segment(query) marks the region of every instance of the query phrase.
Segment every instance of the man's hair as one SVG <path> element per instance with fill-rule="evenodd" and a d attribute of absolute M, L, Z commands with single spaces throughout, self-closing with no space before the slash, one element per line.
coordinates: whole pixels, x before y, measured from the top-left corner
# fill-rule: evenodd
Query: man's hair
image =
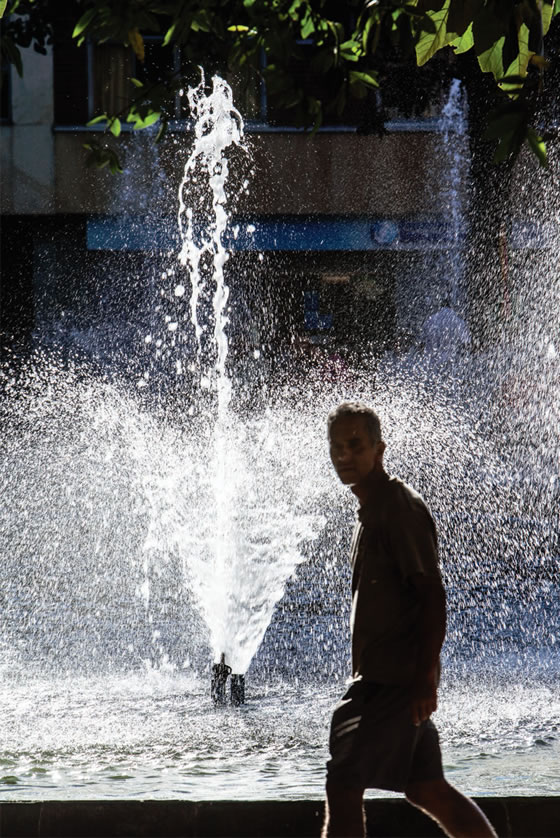
<path fill-rule="evenodd" d="M 381 425 L 379 417 L 375 411 L 363 403 L 359 402 L 344 402 L 329 412 L 327 420 L 327 426 L 329 435 L 333 425 L 341 418 L 349 416 L 360 416 L 364 418 L 366 428 L 370 436 L 372 442 L 376 443 L 382 440 Z"/>

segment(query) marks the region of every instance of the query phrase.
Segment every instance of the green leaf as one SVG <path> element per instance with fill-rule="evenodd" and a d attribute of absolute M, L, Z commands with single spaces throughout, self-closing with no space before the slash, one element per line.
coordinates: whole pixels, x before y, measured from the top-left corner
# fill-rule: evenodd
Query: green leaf
<path fill-rule="evenodd" d="M 353 40 L 348 40 L 339 45 L 340 54 L 345 60 L 355 62 L 359 60 L 362 51 L 360 42 Z"/>
<path fill-rule="evenodd" d="M 160 116 L 160 112 L 155 111 L 148 114 L 145 118 L 137 117 L 134 126 L 133 130 L 140 130 L 148 127 L 154 124 L 159 120 Z"/>
<path fill-rule="evenodd" d="M 112 174 L 122 173 L 124 171 L 123 170 L 119 163 L 117 159 L 110 161 L 110 170 Z"/>
<path fill-rule="evenodd" d="M 132 84 L 138 88 L 142 88 L 144 86 L 142 82 L 136 78 L 132 77 L 130 77 L 130 80 Z"/>
<path fill-rule="evenodd" d="M 168 123 L 167 119 L 162 119 L 155 139 L 155 143 L 159 143 L 164 137 L 167 133 L 168 127 Z"/>
<path fill-rule="evenodd" d="M 522 86 L 526 80 L 526 76 L 514 75 L 508 75 L 503 77 L 496 80 L 498 84 L 503 85 L 501 84 L 512 86 Z"/>
<path fill-rule="evenodd" d="M 505 40 L 505 36 L 501 36 L 488 50 L 478 56 L 479 66 L 483 72 L 492 72 L 495 78 L 503 76 L 504 72 L 502 57 L 503 51 L 503 45 Z"/>
<path fill-rule="evenodd" d="M 472 48 L 474 44 L 474 40 L 472 28 L 472 22 L 462 36 L 453 41 L 450 42 L 450 44 L 456 54 L 461 54 L 466 52 Z"/>
<path fill-rule="evenodd" d="M 541 166 L 546 167 L 548 166 L 548 159 L 546 146 L 543 140 L 531 126 L 528 126 L 527 131 L 527 141 L 529 146 L 540 162 Z"/>
<path fill-rule="evenodd" d="M 514 80 L 518 77 L 511 76 L 513 77 L 506 77 L 499 82 L 499 87 L 509 96 L 515 99 L 522 93 L 524 86 L 525 79 L 521 79 L 521 81 Z"/>
<path fill-rule="evenodd" d="M 367 53 L 368 43 L 372 27 L 376 22 L 373 17 L 369 17 L 364 28 L 362 35 L 362 48 L 365 54 Z"/>
<path fill-rule="evenodd" d="M 378 88 L 379 86 L 379 82 L 372 74 L 358 71 L 350 70 L 349 73 L 349 79 L 351 83 L 360 83 L 369 87 Z"/>
<path fill-rule="evenodd" d="M 232 25 L 227 28 L 227 32 L 232 32 L 245 33 L 250 31 L 249 27 L 244 25 Z"/>
<path fill-rule="evenodd" d="M 76 24 L 73 31 L 72 36 L 73 38 L 77 38 L 82 34 L 93 19 L 97 13 L 97 9 L 98 8 L 94 7 L 85 12 Z"/>
<path fill-rule="evenodd" d="M 10 63 L 14 65 L 19 76 L 23 77 L 23 65 L 21 53 L 18 47 L 14 42 L 10 36 L 3 36 L 0 43 L 1 47 L 0 52 L 4 53 Z"/>
<path fill-rule="evenodd" d="M 114 136 L 117 137 L 121 134 L 121 121 L 116 117 L 109 123 L 109 129 Z"/>
<path fill-rule="evenodd" d="M 200 31 L 205 33 L 209 33 L 212 31 L 210 14 L 208 10 L 204 8 L 200 8 L 193 18 L 191 26 L 194 31 Z"/>
<path fill-rule="evenodd" d="M 555 9 L 555 5 L 554 0 L 543 0 L 542 7 L 542 31 L 544 36 L 548 32 L 553 16 L 558 13 Z"/>
<path fill-rule="evenodd" d="M 529 41 L 529 31 L 524 22 L 520 27 L 518 34 L 518 53 L 506 68 L 505 76 L 513 75 L 526 76 L 527 72 L 527 68 L 534 51 L 529 49 L 528 43 Z"/>
<path fill-rule="evenodd" d="M 108 121 L 108 118 L 106 114 L 102 114 L 92 119 L 85 124 L 88 126 L 92 126 L 99 123 L 103 121 Z"/>
<path fill-rule="evenodd" d="M 172 39 L 174 35 L 176 29 L 178 25 L 178 21 L 176 21 L 167 31 L 164 38 L 162 45 L 164 47 L 168 45 Z"/>
<path fill-rule="evenodd" d="M 423 19 L 424 13 L 414 4 L 414 0 L 412 0 L 412 3 L 405 4 L 402 8 L 397 9 L 395 14 L 393 11 L 393 19 L 395 19 L 401 14 L 405 14 L 413 18 Z"/>
<path fill-rule="evenodd" d="M 5 12 L 7 5 L 7 1 L 9 0 L 0 0 L 0 18 L 2 18 Z"/>
<path fill-rule="evenodd" d="M 317 133 L 322 123 L 322 106 L 320 102 L 318 102 L 318 106 L 315 112 L 314 123 L 313 122 L 312 133 L 313 135 Z M 313 113 L 313 111 L 311 108 L 310 112 Z"/>
<path fill-rule="evenodd" d="M 301 29 L 301 35 L 302 39 L 307 40 L 315 31 L 316 27 L 312 16 L 309 12 L 302 22 Z"/>
<path fill-rule="evenodd" d="M 101 169 L 108 167 L 113 174 L 120 173 L 123 171 L 117 155 L 113 149 L 106 145 L 102 144 L 95 140 L 83 144 L 83 146 L 89 153 L 86 159 L 86 165 L 89 167 L 94 167 Z"/>
<path fill-rule="evenodd" d="M 434 25 L 434 32 L 429 32 L 422 29 L 420 36 L 416 45 L 416 54 L 418 67 L 424 65 L 440 49 L 447 45 L 453 40 L 453 36 L 447 32 L 447 22 L 449 11 L 450 0 L 445 0 L 438 11 L 427 11 L 429 18 Z"/>

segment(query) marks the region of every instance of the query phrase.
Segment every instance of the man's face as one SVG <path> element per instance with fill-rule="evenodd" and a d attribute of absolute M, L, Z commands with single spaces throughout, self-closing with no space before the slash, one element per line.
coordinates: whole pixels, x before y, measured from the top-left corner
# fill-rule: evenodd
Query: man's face
<path fill-rule="evenodd" d="M 330 454 L 333 465 L 341 481 L 346 485 L 353 486 L 363 481 L 371 472 L 375 468 L 381 465 L 384 446 L 382 442 L 373 442 L 366 426 L 366 419 L 362 416 L 344 416 L 335 421 L 329 431 Z"/>

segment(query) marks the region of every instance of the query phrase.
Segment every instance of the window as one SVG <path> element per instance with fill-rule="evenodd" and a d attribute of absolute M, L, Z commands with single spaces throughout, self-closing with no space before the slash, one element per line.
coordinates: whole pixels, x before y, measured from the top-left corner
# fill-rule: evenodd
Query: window
<path fill-rule="evenodd" d="M 180 51 L 176 46 L 161 47 L 161 37 L 149 36 L 144 39 L 145 51 L 145 62 L 138 61 L 131 48 L 109 43 L 77 47 L 70 37 L 64 38 L 62 32 L 54 43 L 54 75 L 55 121 L 57 125 L 80 126 L 101 113 L 121 114 L 130 106 L 135 90 L 129 79 L 136 78 L 147 85 L 156 84 L 173 74 L 182 75 Z M 225 74 L 232 87 L 234 102 L 248 125 L 295 128 L 294 112 L 278 107 L 267 95 L 265 85 L 255 67 L 247 67 Z M 324 113 L 323 125 L 359 125 L 364 109 L 364 100 L 349 99 L 341 115 Z M 313 47 L 309 44 L 303 44 L 303 57 L 293 69 L 296 78 L 311 96 L 322 92 L 316 85 L 328 83 L 311 80 L 305 52 Z M 179 120 L 188 118 L 186 101 L 177 94 L 171 94 L 166 109 L 171 119 Z M 198 80 L 198 69 L 184 83 L 196 84 Z"/>
<path fill-rule="evenodd" d="M 289 70 L 298 85 L 307 95 L 324 100 L 327 95 L 330 86 L 340 84 L 335 71 L 318 74 L 311 71 L 312 63 L 313 45 L 310 41 L 300 43 L 300 55 L 298 59 L 292 61 Z M 367 93 L 365 98 L 357 99 L 348 92 L 340 112 L 334 109 L 323 109 L 322 125 L 326 127 L 333 126 L 360 126 L 363 121 L 365 111 L 375 93 Z M 273 126 L 294 126 L 295 115 L 293 111 L 275 105 L 273 101 L 269 102 L 265 99 L 265 110 L 264 120 Z"/>
<path fill-rule="evenodd" d="M 61 9 L 55 32 L 54 56 L 55 66 L 55 122 L 59 125 L 83 125 L 95 116 L 105 112 L 116 114 L 126 111 L 135 93 L 129 78 L 136 78 L 148 85 L 160 82 L 170 75 L 183 73 L 180 49 L 173 46 L 163 47 L 161 35 L 144 37 L 145 61 L 139 63 L 132 49 L 118 44 L 102 44 L 77 47 L 71 36 L 74 21 L 72 15 Z M 324 109 L 322 123 L 324 127 L 351 128 L 366 132 L 381 130 L 384 122 L 432 117 L 439 111 L 441 94 L 441 67 L 436 62 L 433 68 L 411 68 L 394 62 L 386 66 L 391 70 L 382 85 L 382 96 L 375 90 L 368 91 L 363 99 L 354 98 L 349 92 L 340 109 Z M 267 92 L 259 73 L 255 68 L 247 66 L 226 75 L 233 88 L 234 100 L 249 127 L 253 124 L 257 130 L 267 125 L 277 129 L 296 127 L 297 113 L 279 104 Z M 313 41 L 301 41 L 299 45 L 299 55 L 291 59 L 288 70 L 308 95 L 322 98 L 330 86 L 335 90 L 340 82 L 336 70 L 325 73 L 312 72 Z M 171 94 L 165 108 L 172 120 L 182 120 L 188 116 L 185 104 L 178 95 Z M 184 84 L 196 84 L 199 76 L 197 68 L 192 68 Z M 209 55 L 209 62 L 218 59 Z M 349 22 L 345 29 L 352 31 Z M 264 67 L 264 53 L 260 58 Z"/>
<path fill-rule="evenodd" d="M 127 109 L 130 104 L 130 77 L 135 75 L 135 62 L 132 50 L 119 45 L 109 43 L 95 46 L 88 45 L 88 55 L 89 63 L 88 72 L 90 88 L 89 105 L 89 117 L 102 113 L 116 114 Z"/>
<path fill-rule="evenodd" d="M 129 108 L 135 89 L 129 79 L 136 78 L 147 84 L 157 84 L 169 73 L 180 72 L 180 62 L 177 48 L 161 48 L 161 37 L 145 38 L 145 62 L 139 62 L 131 48 L 112 43 L 98 44 L 89 44 L 85 47 L 77 47 L 70 38 L 64 39 L 61 34 L 54 45 L 54 77 L 55 123 L 59 125 L 83 125 L 95 116 L 104 113 L 119 114 Z M 171 118 L 184 118 L 179 97 L 175 96 L 166 104 Z"/>
<path fill-rule="evenodd" d="M 89 103 L 89 119 L 100 113 L 117 114 L 127 109 L 132 102 L 135 88 L 131 84 L 130 79 L 135 78 L 147 85 L 155 85 L 175 74 L 180 74 L 181 68 L 179 50 L 175 47 L 161 47 L 162 37 L 152 36 L 144 38 L 145 57 L 143 62 L 139 61 L 131 48 L 111 43 L 94 45 L 88 44 L 88 72 L 90 88 Z M 172 94 L 166 105 L 167 112 L 171 118 L 182 118 L 180 98 Z"/>

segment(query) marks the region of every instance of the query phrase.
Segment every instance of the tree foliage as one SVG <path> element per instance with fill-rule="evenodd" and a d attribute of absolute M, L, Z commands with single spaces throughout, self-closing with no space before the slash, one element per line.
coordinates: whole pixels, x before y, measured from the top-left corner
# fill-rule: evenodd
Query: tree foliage
<path fill-rule="evenodd" d="M 31 46 L 40 54 L 47 54 L 47 48 L 52 42 L 52 27 L 50 23 L 49 0 L 0 0 L 0 59 L 13 65 L 20 76 L 24 73 L 21 52 L 21 48 L 27 48 Z"/>
<path fill-rule="evenodd" d="M 442 54 L 459 55 L 471 51 L 475 53 L 481 73 L 492 73 L 503 100 L 489 118 L 485 137 L 495 143 L 495 162 L 514 158 L 525 141 L 544 165 L 547 151 L 537 128 L 539 95 L 547 67 L 544 40 L 553 18 L 560 10 L 559 0 L 345 0 L 136 0 L 74 0 L 76 19 L 73 37 L 77 43 L 120 43 L 132 50 L 141 66 L 144 61 L 146 37 L 160 35 L 160 49 L 175 48 L 180 55 L 180 71 L 169 71 L 165 78 L 130 78 L 130 97 L 121 112 L 98 114 L 94 120 L 117 138 L 126 124 L 137 131 L 159 122 L 158 140 L 164 135 L 172 114 L 169 105 L 173 95 L 200 66 L 219 72 L 235 71 L 259 76 L 265 82 L 268 99 L 300 125 L 316 130 L 331 114 L 342 114 L 350 100 L 371 97 L 371 92 L 380 88 L 383 95 L 394 67 L 422 67 Z M 0 12 L 4 9 L 1 45 L 2 56 L 22 71 L 20 48 L 32 45 L 43 53 L 52 36 L 54 0 L 0 0 Z M 90 143 L 90 154 L 95 165 L 109 165 L 114 172 L 119 168 L 115 152 L 101 143 Z"/>

